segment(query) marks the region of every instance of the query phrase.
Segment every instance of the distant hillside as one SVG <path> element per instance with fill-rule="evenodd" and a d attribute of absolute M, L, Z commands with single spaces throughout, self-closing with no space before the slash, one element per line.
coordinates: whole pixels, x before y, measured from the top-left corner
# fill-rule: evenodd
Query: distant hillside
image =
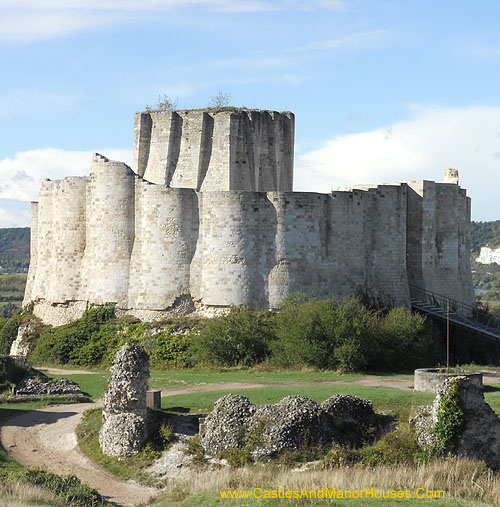
<path fill-rule="evenodd" d="M 500 219 L 495 221 L 483 222 L 472 222 L 471 233 L 471 249 L 473 257 L 479 256 L 481 246 L 485 246 L 487 245 L 493 248 L 500 246 Z"/>
<path fill-rule="evenodd" d="M 27 272 L 29 266 L 30 254 L 30 228 L 5 228 L 0 230 L 0 273 L 22 273 Z"/>

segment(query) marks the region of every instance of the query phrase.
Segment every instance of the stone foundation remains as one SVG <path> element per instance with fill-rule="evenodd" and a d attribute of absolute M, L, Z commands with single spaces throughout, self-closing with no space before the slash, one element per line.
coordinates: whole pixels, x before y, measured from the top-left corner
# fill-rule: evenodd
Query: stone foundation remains
<path fill-rule="evenodd" d="M 500 469 L 500 420 L 490 406 L 485 402 L 483 392 L 476 382 L 466 376 L 459 376 L 452 378 L 446 379 L 437 392 L 437 396 L 431 406 L 418 406 L 416 417 L 410 419 L 410 423 L 416 428 L 419 444 L 423 447 L 438 448 L 444 444 L 442 451 L 470 459 L 483 461 L 490 467 L 496 470 Z M 457 433 L 453 438 L 445 442 L 439 442 L 435 432 L 440 417 L 450 421 L 462 421 L 461 427 L 456 427 Z M 443 410 L 443 399 L 456 390 L 457 401 L 456 405 L 460 411 L 459 415 L 447 413 L 448 408 Z"/>
<path fill-rule="evenodd" d="M 255 406 L 244 396 L 229 394 L 216 401 L 213 411 L 206 418 L 200 428 L 200 442 L 207 455 L 216 456 L 223 451 L 251 447 L 251 454 L 255 459 L 268 457 L 283 452 L 294 451 L 304 446 L 328 445 L 334 442 L 341 445 L 352 445 L 351 437 L 367 430 L 370 426 L 375 427 L 382 433 L 392 429 L 392 419 L 380 414 L 376 414 L 370 401 L 347 395 L 336 395 L 324 401 L 321 405 L 304 396 L 289 396 L 274 405 Z"/>
<path fill-rule="evenodd" d="M 56 181 L 42 181 L 39 202 L 32 205 L 31 258 L 24 303 L 34 302 L 34 313 L 46 323 L 58 325 L 80 317 L 87 303 L 116 303 L 118 311 L 147 320 L 161 319 L 168 313 L 215 315 L 235 304 L 260 309 L 278 309 L 283 299 L 298 291 L 324 298 L 345 299 L 360 291 L 379 303 L 409 307 L 412 285 L 473 305 L 475 301 L 470 270 L 469 251 L 470 200 L 459 186 L 456 171 L 447 171 L 447 183 L 416 181 L 327 193 L 293 192 L 294 114 L 227 108 L 221 110 L 155 111 L 135 115 L 135 170 L 95 153 L 89 177 L 71 177 Z"/>
<path fill-rule="evenodd" d="M 460 376 L 466 378 L 470 382 L 475 384 L 480 390 L 483 385 L 483 378 L 482 373 L 461 371 L 462 372 L 454 372 L 452 368 L 450 369 L 450 373 L 446 373 L 443 369 L 433 368 L 426 368 L 424 369 L 417 369 L 414 373 L 414 390 L 424 392 L 437 392 L 446 379 Z"/>
<path fill-rule="evenodd" d="M 117 353 L 111 369 L 111 376 L 104 396 L 103 417 L 103 425 L 99 434 L 99 442 L 103 453 L 109 456 L 121 457 L 140 452 L 148 436 L 148 410 L 146 404 L 146 395 L 149 376 L 149 356 L 141 347 L 135 344 L 125 344 Z"/>

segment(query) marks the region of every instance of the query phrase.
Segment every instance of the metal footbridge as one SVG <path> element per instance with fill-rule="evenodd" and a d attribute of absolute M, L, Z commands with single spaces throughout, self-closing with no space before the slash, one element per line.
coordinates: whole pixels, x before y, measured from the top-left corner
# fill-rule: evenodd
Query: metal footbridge
<path fill-rule="evenodd" d="M 410 284 L 411 307 L 416 310 L 438 319 L 447 321 L 447 305 L 449 300 L 449 319 L 451 323 L 461 326 L 491 337 L 500 340 L 500 320 L 496 318 L 490 313 L 464 303 L 424 289 Z"/>

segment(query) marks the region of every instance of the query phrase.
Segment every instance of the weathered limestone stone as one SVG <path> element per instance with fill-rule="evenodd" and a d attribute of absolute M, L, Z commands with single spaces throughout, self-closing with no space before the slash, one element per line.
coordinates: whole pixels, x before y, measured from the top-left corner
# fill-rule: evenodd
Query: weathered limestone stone
<path fill-rule="evenodd" d="M 99 434 L 99 440 L 103 454 L 121 457 L 136 453 L 142 449 L 147 437 L 148 410 L 146 404 L 146 394 L 149 376 L 149 357 L 141 346 L 134 344 L 125 344 L 117 353 L 110 371 L 111 375 L 104 398 L 103 415 L 103 425 Z"/>
<path fill-rule="evenodd" d="M 419 369 L 416 369 L 414 373 L 414 390 L 424 392 L 437 392 L 437 391 L 447 378 L 453 378 L 459 376 L 467 377 L 468 381 L 474 383 L 481 389 L 483 384 L 483 377 L 482 373 L 466 371 L 467 370 L 457 370 L 453 368 L 447 373 L 441 369 L 437 368 L 423 368 Z"/>
<path fill-rule="evenodd" d="M 78 384 L 71 380 L 64 378 L 52 380 L 46 379 L 40 380 L 34 377 L 28 377 L 19 381 L 14 390 L 14 394 L 17 396 L 82 396 L 83 394 Z"/>
<path fill-rule="evenodd" d="M 322 402 L 320 406 L 321 410 L 337 421 L 351 421 L 356 422 L 368 417 L 374 416 L 373 403 L 369 400 L 362 399 L 351 395 L 338 394 L 333 396 Z"/>
<path fill-rule="evenodd" d="M 457 169 L 449 168 L 445 170 L 444 177 L 444 182 L 446 183 L 450 183 L 457 184 L 458 186 L 459 180 L 459 174 Z"/>
<path fill-rule="evenodd" d="M 40 326 L 41 322 L 37 317 L 31 319 L 27 322 L 23 323 L 19 326 L 17 336 L 13 343 L 12 343 L 9 355 L 15 357 L 26 358 L 34 345 L 32 338 L 36 336 Z"/>
<path fill-rule="evenodd" d="M 500 419 L 485 401 L 482 391 L 477 384 L 465 376 L 459 376 L 445 380 L 438 390 L 436 398 L 431 406 L 422 406 L 418 407 L 416 416 L 409 421 L 416 428 L 419 444 L 423 447 L 435 447 L 437 443 L 435 428 L 438 421 L 438 415 L 443 402 L 443 397 L 449 394 L 451 390 L 457 388 L 459 404 L 464 413 L 464 424 L 455 441 L 447 442 L 445 451 L 461 457 L 483 461 L 490 467 L 496 470 L 500 469 Z"/>
<path fill-rule="evenodd" d="M 274 405 L 254 406 L 247 397 L 229 394 L 216 401 L 213 412 L 207 416 L 200 430 L 200 443 L 208 455 L 217 456 L 220 452 L 233 449 L 240 449 L 250 445 L 253 458 L 263 458 L 285 451 L 293 451 L 305 445 L 327 445 L 333 442 L 340 444 L 350 444 L 352 435 L 360 431 L 361 423 L 373 424 L 390 429 L 387 417 L 380 414 L 375 414 L 370 401 L 347 395 L 335 395 L 320 405 L 305 396 L 289 396 Z"/>

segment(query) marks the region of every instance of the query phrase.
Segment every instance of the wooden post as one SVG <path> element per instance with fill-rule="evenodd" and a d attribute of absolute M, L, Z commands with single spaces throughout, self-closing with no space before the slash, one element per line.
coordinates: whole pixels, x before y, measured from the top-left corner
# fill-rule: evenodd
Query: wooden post
<path fill-rule="evenodd" d="M 449 304 L 449 299 L 447 299 L 447 367 L 446 372 L 448 375 L 449 371 L 449 342 L 450 338 L 449 331 L 449 309 L 450 311 Z"/>
<path fill-rule="evenodd" d="M 159 390 L 148 390 L 146 393 L 146 404 L 148 408 L 153 409 L 157 409 L 161 408 L 161 391 Z"/>

